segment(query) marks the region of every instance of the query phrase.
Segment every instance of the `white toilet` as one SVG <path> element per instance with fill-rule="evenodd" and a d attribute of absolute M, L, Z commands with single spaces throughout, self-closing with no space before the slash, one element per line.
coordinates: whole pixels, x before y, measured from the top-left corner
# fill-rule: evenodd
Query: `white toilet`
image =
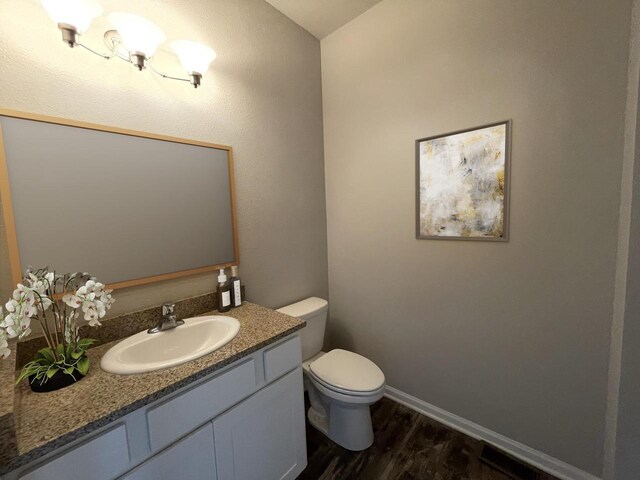
<path fill-rule="evenodd" d="M 345 350 L 335 349 L 326 353 L 321 351 L 324 337 L 328 305 L 326 300 L 314 296 L 305 300 L 280 308 L 279 312 L 305 320 L 307 324 L 301 332 L 302 352 L 305 388 L 308 392 L 311 404 L 308 414 L 310 423 L 336 443 L 349 450 L 358 451 L 368 448 L 373 442 L 373 433 L 369 407 L 383 396 L 386 378 L 380 368 L 367 358 Z"/>

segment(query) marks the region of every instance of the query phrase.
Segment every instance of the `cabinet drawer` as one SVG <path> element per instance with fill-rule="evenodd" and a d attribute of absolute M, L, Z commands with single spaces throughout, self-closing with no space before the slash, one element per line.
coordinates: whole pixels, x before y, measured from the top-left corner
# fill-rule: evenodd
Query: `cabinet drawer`
<path fill-rule="evenodd" d="M 296 335 L 292 338 L 273 347 L 268 349 L 264 353 L 264 358 L 265 378 L 267 383 L 272 381 L 295 368 L 301 364 L 301 348 L 300 337 Z"/>
<path fill-rule="evenodd" d="M 174 480 L 178 479 L 217 480 L 214 453 L 213 426 L 210 422 L 195 432 L 150 459 L 120 479 L 123 480 Z"/>
<path fill-rule="evenodd" d="M 114 479 L 128 469 L 130 461 L 125 423 L 103 433 L 72 449 L 38 468 L 20 477 L 21 480 L 30 480 L 75 479 L 89 478 L 96 480 L 107 480 Z"/>
<path fill-rule="evenodd" d="M 251 359 L 191 389 L 184 393 L 148 410 L 147 415 L 151 450 L 156 451 L 166 446 L 210 420 L 239 401 L 253 393 L 256 388 L 255 362 Z"/>

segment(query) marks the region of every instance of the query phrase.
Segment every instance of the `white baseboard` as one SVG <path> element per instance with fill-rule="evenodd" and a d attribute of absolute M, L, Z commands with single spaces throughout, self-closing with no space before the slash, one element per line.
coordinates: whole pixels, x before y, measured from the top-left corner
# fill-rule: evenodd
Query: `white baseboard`
<path fill-rule="evenodd" d="M 519 459 L 562 480 L 602 480 L 591 474 L 495 432 L 419 399 L 387 385 L 385 394 L 388 398 L 451 428 L 479 440 L 483 440 Z"/>

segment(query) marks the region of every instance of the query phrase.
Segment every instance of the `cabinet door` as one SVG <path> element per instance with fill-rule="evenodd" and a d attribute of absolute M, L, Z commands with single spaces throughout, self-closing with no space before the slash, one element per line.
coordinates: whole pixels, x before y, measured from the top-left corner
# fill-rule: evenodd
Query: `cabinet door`
<path fill-rule="evenodd" d="M 178 479 L 201 480 L 217 480 L 216 474 L 213 438 L 213 428 L 211 422 L 207 424 L 165 450 L 159 453 L 141 465 L 124 476 L 121 480 L 174 480 Z"/>
<path fill-rule="evenodd" d="M 269 385 L 221 416 L 214 420 L 215 455 L 219 480 L 294 480 L 306 466 L 306 442 L 304 416 L 304 403 L 302 377 L 302 367 L 298 368 Z"/>

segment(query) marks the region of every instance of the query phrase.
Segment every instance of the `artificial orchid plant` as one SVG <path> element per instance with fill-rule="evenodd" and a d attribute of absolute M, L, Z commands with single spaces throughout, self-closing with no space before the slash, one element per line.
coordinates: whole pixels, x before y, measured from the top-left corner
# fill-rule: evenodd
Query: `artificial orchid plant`
<path fill-rule="evenodd" d="M 102 325 L 99 320 L 104 317 L 115 300 L 105 286 L 87 273 L 69 273 L 60 275 L 46 268 L 35 270 L 27 270 L 24 278 L 14 291 L 12 297 L 5 305 L 5 313 L 0 306 L 0 357 L 9 357 L 8 339 L 14 338 L 23 339 L 31 333 L 31 324 L 33 320 L 38 320 L 48 346 L 38 351 L 33 360 L 25 365 L 17 381 L 30 377 L 32 383 L 38 380 L 42 385 L 59 372 L 69 375 L 75 380 L 77 374 L 86 375 L 89 367 L 89 360 L 86 355 L 86 351 L 95 340 L 80 338 L 80 311 L 84 320 L 91 326 Z"/>

